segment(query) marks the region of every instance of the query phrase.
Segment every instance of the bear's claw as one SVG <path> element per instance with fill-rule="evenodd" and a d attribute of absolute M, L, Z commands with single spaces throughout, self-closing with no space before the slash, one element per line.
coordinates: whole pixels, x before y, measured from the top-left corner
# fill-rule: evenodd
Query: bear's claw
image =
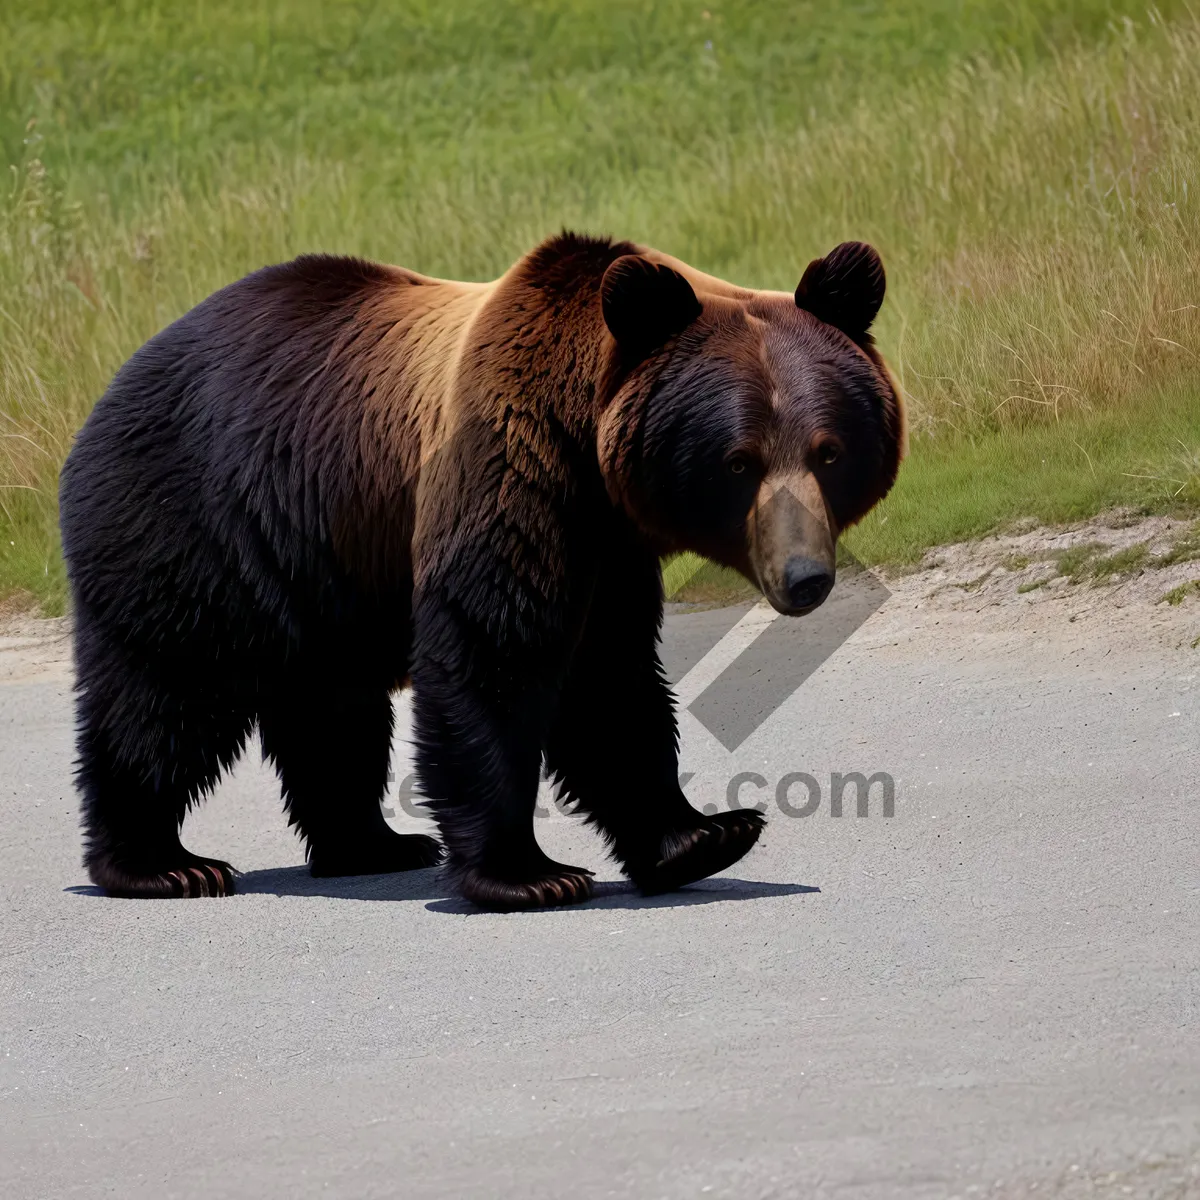
<path fill-rule="evenodd" d="M 697 827 L 667 834 L 660 846 L 661 857 L 652 871 L 635 879 L 645 895 L 652 895 L 674 890 L 722 871 L 741 859 L 756 843 L 765 825 L 764 815 L 754 810 L 739 810 L 713 816 Z"/>
<path fill-rule="evenodd" d="M 461 876 L 460 887 L 463 895 L 479 907 L 495 911 L 514 911 L 573 904 L 585 902 L 592 897 L 592 872 L 586 869 L 554 863 L 546 873 L 525 880 L 507 880 L 491 877 L 478 868 L 470 868 Z"/>
<path fill-rule="evenodd" d="M 91 879 L 110 896 L 121 898 L 193 898 L 230 896 L 236 892 L 234 867 L 223 861 L 193 857 L 183 865 L 158 872 L 140 872 L 120 867 L 106 861 L 90 864 Z"/>

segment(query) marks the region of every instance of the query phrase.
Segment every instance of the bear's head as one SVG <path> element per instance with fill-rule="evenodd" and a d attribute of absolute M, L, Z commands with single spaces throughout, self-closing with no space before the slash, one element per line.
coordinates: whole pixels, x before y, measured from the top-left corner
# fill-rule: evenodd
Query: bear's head
<path fill-rule="evenodd" d="M 794 295 L 743 290 L 705 276 L 652 252 L 622 255 L 606 269 L 600 296 L 605 325 L 614 340 L 619 384 L 601 419 L 597 437 L 600 463 L 610 495 L 663 554 L 687 548 L 744 573 L 782 614 L 804 614 L 823 602 L 833 585 L 837 537 L 882 498 L 895 480 L 905 441 L 903 402 L 868 332 L 884 298 L 885 274 L 877 252 L 863 243 L 845 243 L 809 265 Z"/>

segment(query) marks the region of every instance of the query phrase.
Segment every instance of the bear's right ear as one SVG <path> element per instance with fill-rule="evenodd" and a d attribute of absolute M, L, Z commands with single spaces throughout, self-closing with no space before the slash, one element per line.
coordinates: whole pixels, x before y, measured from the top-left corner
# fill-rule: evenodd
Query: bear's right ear
<path fill-rule="evenodd" d="M 700 315 L 702 308 L 691 286 L 683 276 L 668 266 L 654 263 L 639 255 L 625 255 L 616 259 L 606 270 L 601 283 L 602 310 L 605 323 L 627 359 L 639 361 L 672 337 L 680 333 Z"/>

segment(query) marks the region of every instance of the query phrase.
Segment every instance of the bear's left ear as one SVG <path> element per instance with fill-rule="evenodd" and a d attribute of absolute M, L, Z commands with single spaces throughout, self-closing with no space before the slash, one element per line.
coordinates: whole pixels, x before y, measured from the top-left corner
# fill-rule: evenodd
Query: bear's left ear
<path fill-rule="evenodd" d="M 822 321 L 839 329 L 853 340 L 863 340 L 883 303 L 886 281 L 882 261 L 874 248 L 863 242 L 847 242 L 841 244 L 824 257 L 812 261 L 806 269 L 795 293 L 796 304 Z"/>
<path fill-rule="evenodd" d="M 702 308 L 691 286 L 683 276 L 668 266 L 654 263 L 639 255 L 624 255 L 611 262 L 601 281 L 601 296 L 604 321 L 626 358 L 638 361 L 684 330 L 700 315 Z"/>

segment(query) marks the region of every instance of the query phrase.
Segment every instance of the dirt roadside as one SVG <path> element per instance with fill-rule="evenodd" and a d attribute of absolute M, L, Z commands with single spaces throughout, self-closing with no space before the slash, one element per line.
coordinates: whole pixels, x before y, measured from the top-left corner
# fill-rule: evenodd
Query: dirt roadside
<path fill-rule="evenodd" d="M 0 611 L 0 684 L 22 683 L 36 680 L 69 679 L 71 674 L 72 645 L 69 617 L 40 618 L 27 612 Z"/>
<path fill-rule="evenodd" d="M 1110 644 L 1121 651 L 1169 650 L 1200 662 L 1200 522 L 1166 517 L 1138 517 L 1116 512 L 1062 527 L 1037 527 L 932 549 L 914 571 L 879 573 L 892 596 L 862 632 L 876 641 L 910 645 L 928 639 L 958 638 L 966 647 L 981 640 L 1000 645 L 1015 639 L 1070 643 Z"/>

